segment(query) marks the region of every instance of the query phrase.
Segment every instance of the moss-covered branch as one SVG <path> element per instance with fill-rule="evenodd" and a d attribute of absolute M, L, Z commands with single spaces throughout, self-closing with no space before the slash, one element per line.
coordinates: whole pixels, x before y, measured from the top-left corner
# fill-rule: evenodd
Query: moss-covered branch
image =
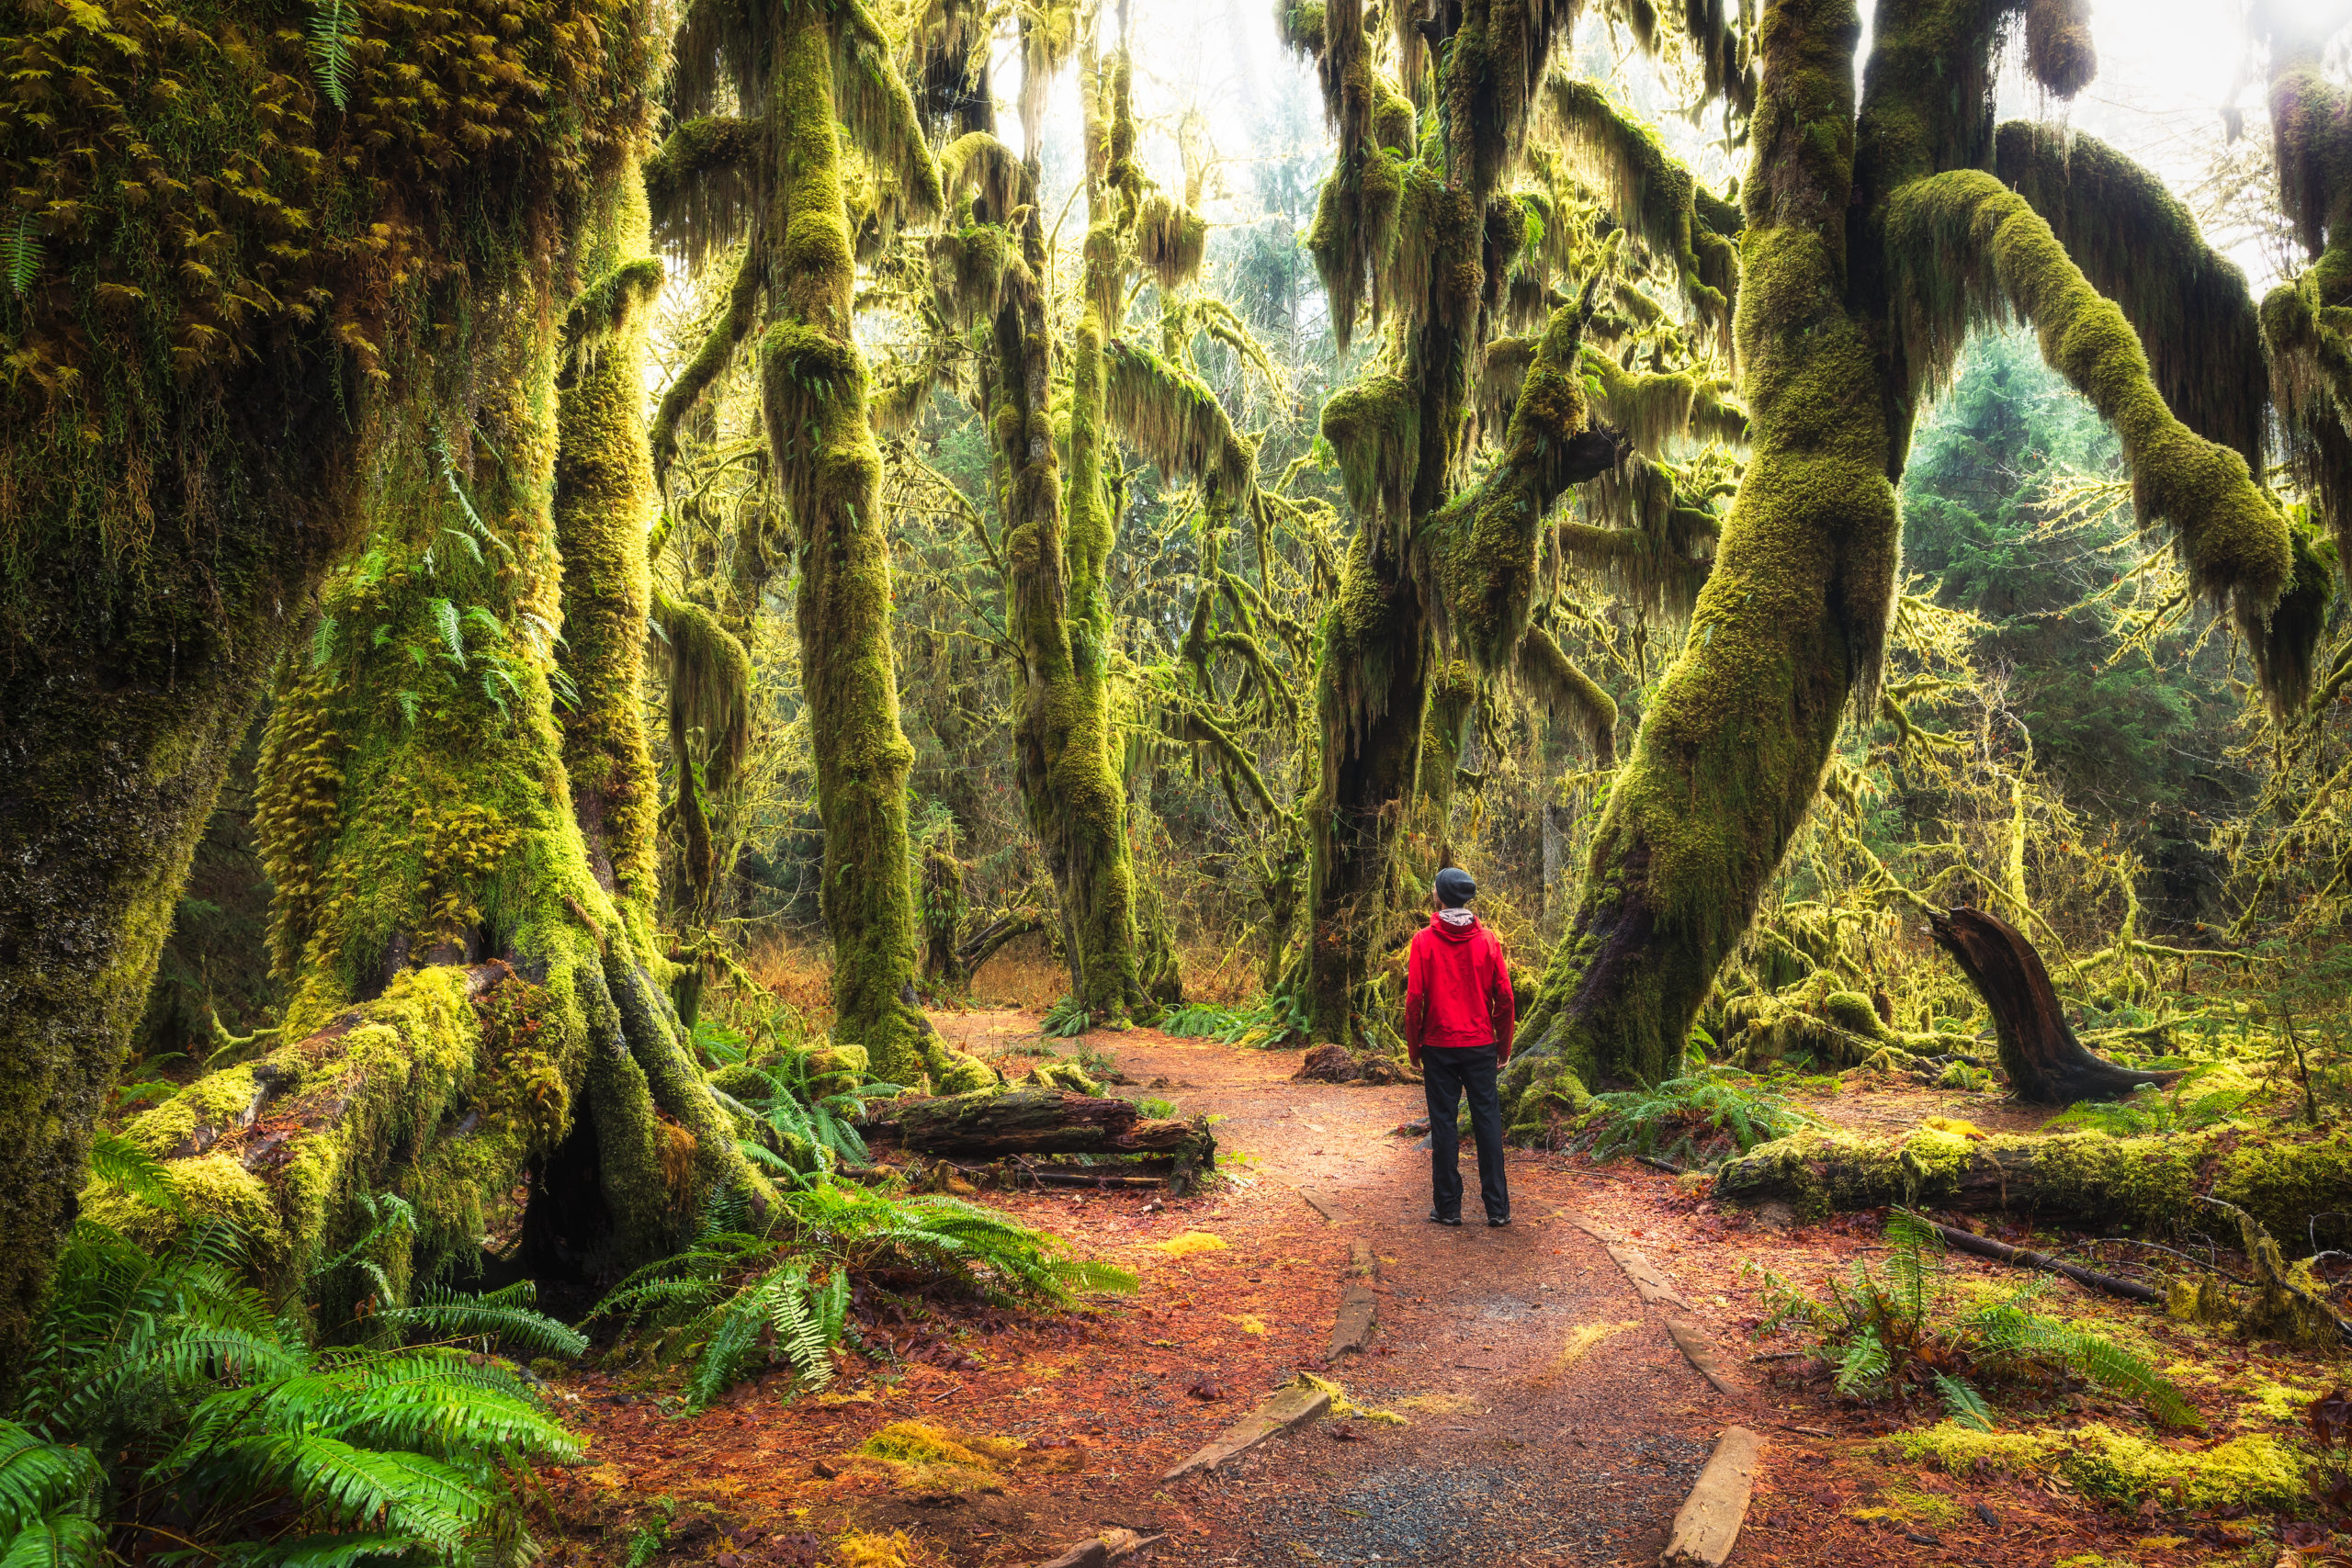
<path fill-rule="evenodd" d="M 1615 761 L 1614 731 L 1620 713 L 1612 698 L 1562 650 L 1555 640 L 1542 626 L 1533 626 L 1521 640 L 1517 667 L 1521 679 L 1538 693 L 1555 716 L 1568 722 L 1593 754 L 1598 767 L 1613 768 Z"/>
<path fill-rule="evenodd" d="M 698 116 L 678 125 L 644 165 L 644 184 L 654 234 L 667 242 L 684 246 L 689 265 L 698 265 L 704 255 L 734 242 L 751 222 L 756 209 L 749 198 L 755 188 L 763 128 L 760 121 L 728 116 Z"/>
<path fill-rule="evenodd" d="M 1717 329 L 1728 328 L 1738 288 L 1737 224 L 1719 230 L 1714 224 L 1730 217 L 1730 205 L 1710 196 L 1702 206 L 1702 188 L 1688 168 L 1666 152 L 1656 132 L 1623 109 L 1601 85 L 1560 73 L 1546 82 L 1544 102 L 1552 123 L 1607 196 L 1611 214 L 1657 258 L 1675 266 L 1686 301 L 1700 318 Z"/>
<path fill-rule="evenodd" d="M 2270 615 L 2294 574 L 2288 528 L 2278 505 L 2254 479 L 2241 454 L 2198 435 L 2176 418 L 2154 383 L 2146 355 L 2122 311 L 2095 290 L 2045 221 L 2024 199 L 1986 172 L 1960 170 L 1913 182 L 1896 191 L 1887 204 L 1886 238 L 1895 323 L 1914 389 L 1940 384 L 1973 324 L 2016 316 L 2034 325 L 2046 358 L 2113 426 L 2132 476 L 2135 502 L 2143 520 L 2168 522 L 2191 584 L 2216 601 L 2231 601 L 2275 703 L 2300 705 L 2311 650 L 2273 642 L 2274 633 L 2312 629 L 2277 625 Z"/>
<path fill-rule="evenodd" d="M 2181 422 L 2207 439 L 2240 453 L 2254 474 L 2262 472 L 2267 388 L 2257 315 L 2242 270 L 2206 244 L 2195 220 L 2157 177 L 2097 139 L 2078 130 L 2012 121 L 1999 128 L 1995 171 L 2048 222 L 2056 239 L 2098 294 L 2115 302 L 2136 331 L 2158 391 Z"/>
<path fill-rule="evenodd" d="M 656 490 L 664 486 L 668 468 L 677 454 L 678 427 L 727 367 L 737 349 L 759 324 L 759 304 L 768 268 L 759 226 L 755 221 L 748 236 L 721 316 L 659 402 L 648 444 Z"/>

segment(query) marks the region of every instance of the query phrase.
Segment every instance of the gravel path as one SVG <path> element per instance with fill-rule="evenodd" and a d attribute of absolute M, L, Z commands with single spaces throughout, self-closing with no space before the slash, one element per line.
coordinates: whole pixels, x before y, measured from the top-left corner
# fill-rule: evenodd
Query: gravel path
<path fill-rule="evenodd" d="M 1138 1091 L 1216 1115 L 1222 1153 L 1254 1198 L 1219 1230 L 1230 1247 L 1271 1264 L 1299 1228 L 1369 1242 L 1381 1260 L 1378 1327 L 1369 1352 L 1327 1371 L 1359 1405 L 1402 1414 L 1409 1424 L 1329 1423 L 1270 1443 L 1216 1474 L 1170 1488 L 1210 1529 L 1210 1539 L 1171 1542 L 1154 1560 L 1211 1563 L 1612 1563 L 1653 1561 L 1716 1431 L 1746 1412 L 1708 1386 L 1672 1347 L 1661 1311 L 1645 1306 L 1600 1245 L 1560 1217 L 1573 1199 L 1568 1181 L 1531 1156 L 1512 1160 L 1514 1225 L 1493 1231 L 1478 1223 L 1475 1172 L 1464 1172 L 1471 1215 L 1460 1230 L 1428 1224 L 1428 1155 L 1394 1130 L 1422 1111 L 1419 1086 L 1360 1089 L 1290 1082 L 1299 1052 L 1248 1052 L 1143 1032 L 1088 1042 L 1115 1059 Z M 1696 1303 L 1704 1286 L 1685 1258 L 1675 1283 Z M 1327 1223 L 1296 1192 L 1310 1190 L 1340 1216 Z"/>

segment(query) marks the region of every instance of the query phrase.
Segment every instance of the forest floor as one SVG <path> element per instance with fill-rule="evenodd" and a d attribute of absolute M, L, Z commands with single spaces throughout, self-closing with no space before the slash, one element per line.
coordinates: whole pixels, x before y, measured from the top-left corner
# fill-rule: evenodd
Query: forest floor
<path fill-rule="evenodd" d="M 863 1568 L 1035 1564 L 1114 1526 L 1161 1538 L 1141 1562 L 1211 1565 L 1329 1563 L 1624 1564 L 1656 1562 L 1671 1519 L 1724 1426 L 1744 1423 L 1766 1439 L 1765 1461 L 1734 1564 L 2057 1564 L 2084 1557 L 2107 1568 L 2277 1561 L 2276 1521 L 2230 1509 L 2193 1516 L 2153 1501 L 2129 1512 L 2083 1497 L 2052 1476 L 1950 1475 L 1892 1457 L 1876 1438 L 1940 1419 L 1932 1404 L 1868 1408 L 1831 1399 L 1823 1382 L 1771 1381 L 1797 1340 L 1750 1338 L 1769 1311 L 1762 1269 L 1810 1288 L 1883 1252 L 1881 1215 L 1777 1226 L 1640 1165 L 1521 1150 L 1509 1155 L 1514 1224 L 1483 1226 L 1469 1149 L 1464 1227 L 1430 1225 L 1420 1089 L 1293 1082 L 1302 1052 L 1245 1050 L 1142 1030 L 1085 1037 L 1089 1063 L 1115 1062 L 1128 1093 L 1216 1118 L 1221 1179 L 1194 1198 L 1066 1190 L 978 1196 L 1139 1276 L 1140 1290 L 1063 1317 L 963 1313 L 872 1327 L 828 1392 L 786 1400 L 783 1379 L 742 1387 L 703 1415 L 673 1416 L 662 1382 L 633 1369 L 560 1380 L 591 1447 L 585 1465 L 545 1475 L 562 1528 L 555 1564 L 855 1564 Z M 2165 1446 L 2191 1450 L 2249 1432 L 2287 1433 L 2335 1371 L 2061 1284 L 2034 1308 L 2102 1331 L 2166 1368 L 2208 1416 L 2210 1431 Z M 1163 1484 L 1161 1474 L 1304 1371 L 1338 1382 L 1356 1406 L 1403 1417 L 1329 1419 L 1268 1442 L 1211 1472 Z M 1857 1084 L 1826 1080 L 1807 1107 L 1854 1130 L 1897 1133 L 1938 1113 L 2007 1131 L 2041 1119 L 1987 1097 Z M 1571 1214 L 1645 1254 L 1682 1298 L 1739 1393 L 1720 1393 L 1693 1369 L 1610 1254 Z M 943 1472 L 879 1464 L 857 1452 L 880 1429 L 911 1420 L 965 1439 L 988 1469 Z M 956 1043 L 1011 1066 L 1049 1051 L 1033 1013 L 1006 1010 L 934 1015 Z M 1327 1365 L 1326 1348 L 1355 1243 L 1378 1257 L 1377 1325 L 1368 1351 Z M 2004 1427 L 2102 1420 L 2146 1430 L 2128 1405 L 2055 1391 L 2032 1409 L 2003 1404 Z M 1949 1277 L 1959 1291 L 2015 1289 L 2018 1272 L 1954 1257 Z M 2305 1524 L 2289 1540 L 2323 1550 L 2329 1538 Z"/>

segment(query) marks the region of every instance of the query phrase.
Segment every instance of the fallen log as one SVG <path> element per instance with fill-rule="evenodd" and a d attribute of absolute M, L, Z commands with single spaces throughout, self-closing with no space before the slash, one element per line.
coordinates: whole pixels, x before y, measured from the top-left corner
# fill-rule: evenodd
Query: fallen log
<path fill-rule="evenodd" d="M 1894 1206 L 1971 1213 L 2006 1212 L 2043 1215 L 2086 1230 L 2136 1227 L 2156 1235 L 2201 1224 L 2199 1201 L 2210 1195 L 2245 1210 L 2274 1234 L 2302 1235 L 2317 1214 L 2352 1212 L 2352 1139 L 2339 1133 L 2267 1140 L 2227 1126 L 2189 1133 L 2119 1138 L 2091 1130 L 2048 1135 L 2000 1134 L 1979 1140 L 1924 1126 L 1905 1137 L 1870 1139 L 1817 1128 L 1760 1145 L 1722 1168 L 1713 1189 L 1717 1196 L 1749 1202 L 1782 1199 L 1809 1219 L 1832 1212 Z"/>
<path fill-rule="evenodd" d="M 1204 1120 L 1141 1120 L 1134 1101 L 1046 1089 L 1020 1089 L 875 1102 L 876 1116 L 861 1127 L 868 1141 L 893 1144 L 910 1152 L 955 1157 L 989 1159 L 1025 1155 L 1067 1154 L 1132 1154 L 1192 1155 L 1204 1168 L 1216 1145 Z"/>
<path fill-rule="evenodd" d="M 2067 1021 L 2040 953 L 2018 931 L 1988 913 L 1962 906 L 1930 919 L 1932 939 L 1960 967 L 1988 1007 L 1995 1027 L 1999 1060 L 2015 1094 L 2030 1102 L 2064 1107 L 2082 1101 L 2122 1099 L 2143 1085 L 2168 1085 L 2179 1074 L 2126 1068 L 2095 1055 L 2080 1043 Z"/>
<path fill-rule="evenodd" d="M 2055 1273 L 2095 1291 L 2132 1301 L 2152 1303 L 2164 1301 L 2165 1293 L 2147 1285 L 2067 1263 L 2050 1255 L 2015 1247 L 1959 1228 L 1928 1222 L 1951 1248 L 1978 1257 L 2019 1267 Z"/>

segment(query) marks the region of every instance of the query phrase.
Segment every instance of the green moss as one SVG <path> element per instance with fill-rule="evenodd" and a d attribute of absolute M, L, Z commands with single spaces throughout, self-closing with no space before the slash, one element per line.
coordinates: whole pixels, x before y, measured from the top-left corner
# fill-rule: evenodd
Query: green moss
<path fill-rule="evenodd" d="M 1893 1453 L 1912 1461 L 1932 1461 L 1955 1475 L 1989 1472 L 2025 1476 L 2054 1472 L 2089 1497 L 2123 1508 L 2150 1501 L 2201 1512 L 2230 1507 L 2291 1510 L 2309 1500 L 2308 1461 L 2295 1447 L 2266 1435 L 2245 1436 L 2200 1449 L 2176 1449 L 2098 1424 L 2050 1432 L 1984 1433 L 1946 1423 L 1926 1430 L 1898 1434 L 1886 1441 Z"/>

